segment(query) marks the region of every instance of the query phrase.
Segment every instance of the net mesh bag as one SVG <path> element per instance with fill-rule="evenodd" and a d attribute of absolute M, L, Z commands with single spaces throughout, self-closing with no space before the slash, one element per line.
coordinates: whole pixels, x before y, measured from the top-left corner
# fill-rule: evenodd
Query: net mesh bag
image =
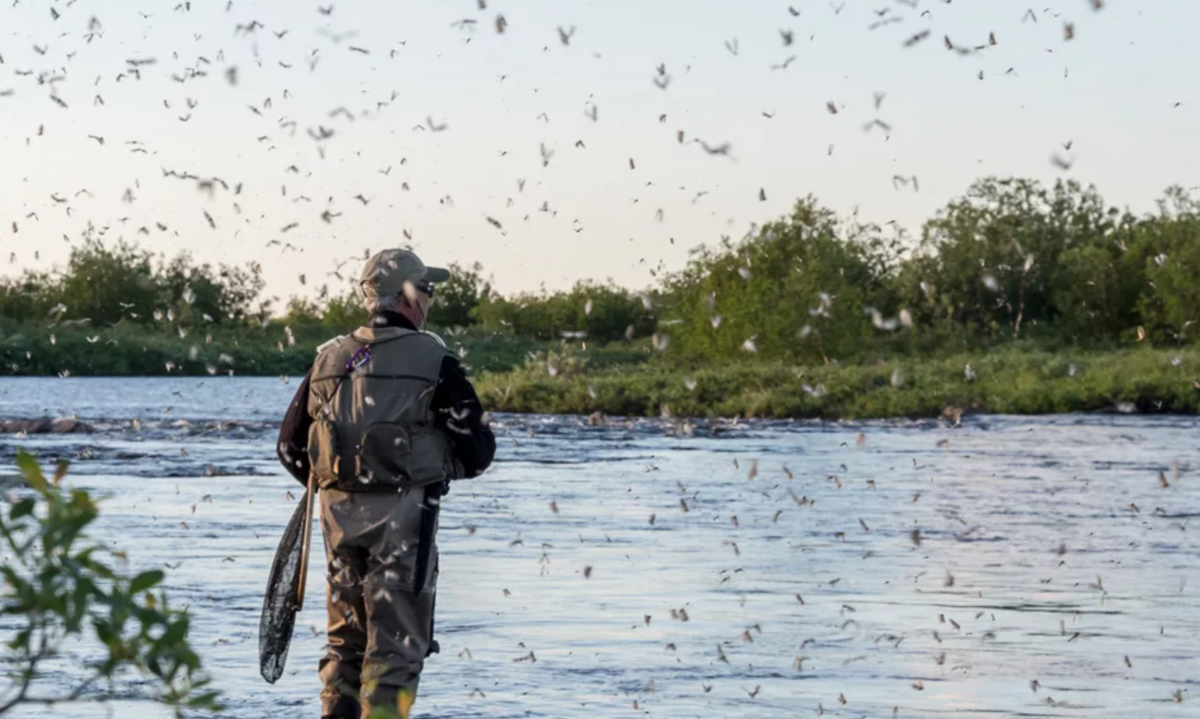
<path fill-rule="evenodd" d="M 306 509 L 310 500 L 307 490 L 288 524 L 279 544 L 269 576 L 263 604 L 259 633 L 260 670 L 264 679 L 272 684 L 282 676 L 285 666 L 296 617 L 304 530 L 311 528 L 305 527 Z"/>

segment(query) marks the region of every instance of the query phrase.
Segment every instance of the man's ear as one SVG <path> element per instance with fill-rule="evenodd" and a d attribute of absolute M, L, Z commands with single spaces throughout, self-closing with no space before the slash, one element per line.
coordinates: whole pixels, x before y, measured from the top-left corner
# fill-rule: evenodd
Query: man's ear
<path fill-rule="evenodd" d="M 410 305 L 415 305 L 415 300 L 419 291 L 413 283 L 406 281 L 404 284 L 403 290 L 401 294 Z"/>

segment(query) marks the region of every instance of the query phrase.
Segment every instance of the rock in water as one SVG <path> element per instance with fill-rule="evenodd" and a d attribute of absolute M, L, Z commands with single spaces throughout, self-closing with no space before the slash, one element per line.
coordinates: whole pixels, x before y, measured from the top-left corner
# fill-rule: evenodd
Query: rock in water
<path fill-rule="evenodd" d="M 89 433 L 93 431 L 92 427 L 72 417 L 52 419 L 45 418 L 34 419 L 0 420 L 0 434 L 66 434 Z"/>

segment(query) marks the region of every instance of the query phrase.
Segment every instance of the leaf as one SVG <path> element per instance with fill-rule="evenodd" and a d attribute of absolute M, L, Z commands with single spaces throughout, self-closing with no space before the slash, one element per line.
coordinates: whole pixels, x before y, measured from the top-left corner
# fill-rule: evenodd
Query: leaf
<path fill-rule="evenodd" d="M 66 474 L 70 463 L 65 460 L 60 460 L 58 461 L 53 479 L 53 484 L 57 487 L 62 479 Z"/>
<path fill-rule="evenodd" d="M 7 565 L 4 565 L 0 567 L 0 573 L 4 578 L 8 586 L 12 588 L 14 594 L 20 594 L 23 590 L 29 586 L 27 582 L 19 576 L 13 568 Z"/>
<path fill-rule="evenodd" d="M 185 619 L 181 619 L 172 623 L 162 635 L 159 641 L 161 645 L 168 646 L 179 643 L 184 640 L 188 632 L 189 626 L 189 621 Z"/>
<path fill-rule="evenodd" d="M 130 594 L 137 594 L 153 587 L 163 581 L 165 574 L 160 570 L 149 570 L 138 575 L 131 581 L 129 589 Z"/>
<path fill-rule="evenodd" d="M 36 505 L 36 500 L 31 497 L 22 500 L 13 505 L 10 511 L 10 520 L 15 520 L 23 517 L 32 515 L 34 509 Z"/>
<path fill-rule="evenodd" d="M 191 696 L 186 703 L 189 708 L 202 708 L 214 711 L 218 711 L 224 707 L 217 701 L 218 693 L 214 691 L 210 691 L 200 694 Z"/>
<path fill-rule="evenodd" d="M 219 710 L 216 693 L 208 689 L 199 657 L 188 644 L 189 617 L 168 610 L 165 594 L 151 590 L 166 579 L 162 570 L 150 570 L 132 577 L 95 559 L 100 551 L 123 559 L 124 554 L 84 541 L 86 527 L 97 517 L 98 507 L 86 490 L 59 491 L 57 485 L 67 472 L 61 464 L 50 487 L 35 457 L 22 452 L 16 460 L 24 479 L 41 495 L 14 501 L 7 517 L 0 513 L 0 535 L 8 545 L 7 560 L 0 562 L 0 614 L 10 631 L 4 642 L 6 661 L 27 662 L 31 652 L 56 657 L 67 640 L 79 640 L 103 646 L 104 653 L 85 666 L 94 681 L 112 680 L 129 670 L 155 674 L 162 685 L 159 698 L 176 709 L 176 715 L 182 719 L 181 706 Z"/>
<path fill-rule="evenodd" d="M 93 627 L 100 642 L 106 645 L 111 645 L 116 639 L 116 635 L 111 626 L 107 621 L 95 620 L 93 623 Z"/>
<path fill-rule="evenodd" d="M 105 564 L 95 560 L 89 560 L 87 564 L 88 569 L 94 573 L 98 577 L 108 580 L 114 580 L 116 576 L 113 570 Z"/>
<path fill-rule="evenodd" d="M 23 451 L 19 451 L 17 457 L 17 465 L 21 474 L 29 485 L 40 492 L 45 492 L 47 484 L 36 459 L 31 455 Z"/>
<path fill-rule="evenodd" d="M 32 632 L 32 628 L 28 628 L 19 632 L 7 645 L 11 649 L 15 651 L 20 651 L 30 647 L 30 640 Z"/>

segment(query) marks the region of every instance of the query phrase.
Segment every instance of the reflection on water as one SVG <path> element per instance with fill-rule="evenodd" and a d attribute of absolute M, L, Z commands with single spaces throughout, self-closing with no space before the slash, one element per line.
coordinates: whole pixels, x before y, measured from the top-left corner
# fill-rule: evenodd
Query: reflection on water
<path fill-rule="evenodd" d="M 1197 702 L 1200 564 L 1200 482 L 1195 419 L 1134 417 L 978 418 L 957 429 L 926 423 L 743 423 L 713 435 L 703 424 L 692 437 L 674 435 L 658 420 L 598 429 L 573 418 L 501 416 L 499 462 L 485 477 L 455 486 L 444 507 L 437 625 L 443 652 L 427 665 L 418 717 L 788 717 L 823 711 L 830 716 L 1086 716 L 1193 716 Z M 106 496 L 99 536 L 130 550 L 137 569 L 170 563 L 168 589 L 192 608 L 195 641 L 228 701 L 228 718 L 318 715 L 316 662 L 323 645 L 322 573 L 316 564 L 284 679 L 268 687 L 257 672 L 257 622 L 267 567 L 295 502 L 284 494 L 299 487 L 274 464 L 274 431 L 296 381 L 220 377 L 203 379 L 0 380 L 0 417 L 77 414 L 99 426 L 94 435 L 0 439 L 6 466 L 18 446 L 74 460 L 71 481 Z M 131 696 L 114 710 L 121 718 L 166 716 Z"/>

